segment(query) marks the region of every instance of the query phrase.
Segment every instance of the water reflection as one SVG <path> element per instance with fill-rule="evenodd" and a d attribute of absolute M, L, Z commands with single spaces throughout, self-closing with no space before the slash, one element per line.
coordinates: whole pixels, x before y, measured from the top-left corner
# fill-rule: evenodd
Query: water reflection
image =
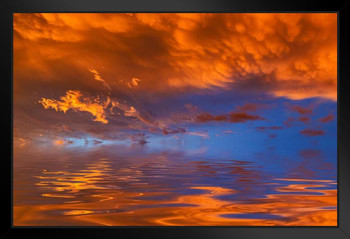
<path fill-rule="evenodd" d="M 70 226 L 85 225 L 137 226 L 158 225 L 218 225 L 227 226 L 242 225 L 267 226 L 271 225 L 292 226 L 335 226 L 337 221 L 336 205 L 337 201 L 336 180 L 318 178 L 293 168 L 293 173 L 284 175 L 277 171 L 270 171 L 256 163 L 233 159 L 209 159 L 198 157 L 191 157 L 180 152 L 140 152 L 129 155 L 130 150 L 120 147 L 107 147 L 83 152 L 79 149 L 73 150 L 56 150 L 49 153 L 27 149 L 15 151 L 14 170 L 14 225 L 23 226 L 65 225 Z M 304 153 L 306 160 L 319 155 L 311 151 Z M 297 178 L 292 175 L 301 176 Z"/>
<path fill-rule="evenodd" d="M 33 176 L 41 180 L 35 184 L 39 186 L 43 189 L 46 189 L 58 192 L 57 194 L 42 194 L 42 196 L 47 197 L 63 197 L 74 198 L 78 192 L 83 190 L 96 189 L 103 189 L 112 188 L 115 186 L 107 184 L 103 184 L 105 179 L 108 174 L 108 171 L 112 170 L 107 159 L 102 158 L 91 164 L 88 164 L 86 169 L 80 170 L 76 172 L 60 171 L 49 171 L 45 169 L 42 170 L 42 176 Z"/>

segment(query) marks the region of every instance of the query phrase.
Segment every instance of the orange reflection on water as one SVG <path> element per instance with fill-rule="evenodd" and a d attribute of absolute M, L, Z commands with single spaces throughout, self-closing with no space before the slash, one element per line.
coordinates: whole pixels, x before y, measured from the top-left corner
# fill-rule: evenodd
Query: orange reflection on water
<path fill-rule="evenodd" d="M 104 160 L 88 166 L 88 170 L 82 170 L 76 173 L 52 172 L 43 171 L 44 176 L 37 177 L 41 180 L 37 185 L 41 187 L 50 187 L 53 193 L 40 195 L 44 197 L 56 197 L 58 203 L 34 205 L 19 205 L 14 207 L 14 225 L 18 226 L 69 225 L 74 225 L 145 226 L 159 225 L 170 226 L 212 226 L 216 225 L 227 226 L 337 226 L 337 190 L 323 189 L 336 181 L 327 180 L 277 179 L 281 181 L 291 183 L 286 186 L 276 186 L 276 194 L 261 195 L 261 198 L 251 199 L 244 202 L 221 200 L 220 196 L 237 194 L 236 190 L 221 187 L 205 186 L 194 186 L 189 188 L 194 190 L 199 194 L 187 195 L 174 195 L 169 199 L 147 199 L 147 197 L 161 195 L 159 192 L 133 192 L 117 187 L 106 187 L 99 185 L 99 181 L 110 171 L 108 161 Z M 129 177 L 132 181 L 132 172 Z"/>
<path fill-rule="evenodd" d="M 101 159 L 93 164 L 88 165 L 87 169 L 72 173 L 65 171 L 58 171 L 54 172 L 45 170 L 41 171 L 44 176 L 37 176 L 35 177 L 42 180 L 38 183 L 36 185 L 59 192 L 68 192 L 69 194 L 78 192 L 82 190 L 95 189 L 104 189 L 104 186 L 98 186 L 98 181 L 102 180 L 106 173 L 111 170 L 109 166 L 109 162 L 105 159 Z M 41 195 L 43 196 L 50 197 L 74 197 L 74 195 L 46 194 Z"/>

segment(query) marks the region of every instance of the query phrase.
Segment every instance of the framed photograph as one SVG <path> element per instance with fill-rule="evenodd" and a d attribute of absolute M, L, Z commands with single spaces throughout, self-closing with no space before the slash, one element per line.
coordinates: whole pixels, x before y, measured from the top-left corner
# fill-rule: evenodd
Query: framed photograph
<path fill-rule="evenodd" d="M 349 52 L 346 22 L 350 8 L 345 0 L 315 7 L 303 1 L 262 3 L 255 1 L 236 2 L 211 0 L 178 2 L 142 1 L 30 1 L 2 1 L 4 44 L 3 64 L 9 96 L 4 100 L 11 114 L 10 128 L 9 157 L 3 160 L 8 174 L 5 178 L 8 200 L 5 217 L 7 224 L 2 233 L 4 238 L 36 237 L 41 238 L 112 237 L 119 236 L 219 238 L 350 238 L 350 186 L 347 135 L 346 75 Z"/>

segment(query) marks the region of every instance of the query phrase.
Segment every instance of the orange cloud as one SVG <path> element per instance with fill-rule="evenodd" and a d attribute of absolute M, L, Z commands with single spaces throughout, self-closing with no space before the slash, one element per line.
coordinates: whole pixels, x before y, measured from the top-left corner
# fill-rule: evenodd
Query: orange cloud
<path fill-rule="evenodd" d="M 151 107 L 159 102 L 163 102 L 173 96 L 180 98 L 183 94 L 211 94 L 215 97 L 222 92 L 226 94 L 256 96 L 260 94 L 295 99 L 318 97 L 334 101 L 337 95 L 337 50 L 337 14 L 286 13 L 246 14 L 172 13 L 157 14 L 87 13 L 14 13 L 13 22 L 13 69 L 14 111 L 17 116 L 16 127 L 25 128 L 26 133 L 35 124 L 35 130 L 44 124 L 53 126 L 55 121 L 73 120 L 60 114 L 56 119 L 53 112 L 40 112 L 33 103 L 41 99 L 41 106 L 65 112 L 69 109 L 86 112 L 92 115 L 94 120 L 103 124 L 109 123 L 108 128 L 118 129 L 126 127 L 161 132 L 168 129 L 175 130 L 172 125 L 181 121 L 206 121 L 205 116 L 189 105 L 185 106 L 189 112 L 186 116 L 180 114 L 166 118 L 165 112 Z M 258 106 L 251 104 L 247 104 L 231 114 L 207 115 L 208 121 L 244 122 L 263 118 L 252 113 Z M 55 95 L 68 89 L 76 89 L 87 95 L 102 94 L 100 82 L 107 90 L 104 101 L 89 99 L 79 96 L 76 102 L 65 101 L 58 98 L 46 98 L 48 91 Z M 73 127 L 92 132 L 96 132 L 102 129 L 93 129 L 89 118 L 80 120 L 83 125 Z M 22 109 L 30 109 L 30 115 Z M 112 130 L 103 129 L 106 134 Z"/>
<path fill-rule="evenodd" d="M 95 117 L 94 121 L 97 121 L 107 125 L 108 121 L 105 114 L 105 106 L 100 104 L 96 102 L 92 102 L 88 97 L 81 100 L 82 95 L 80 91 L 68 90 L 65 96 L 60 97 L 60 100 L 42 98 L 42 99 L 38 102 L 42 104 L 45 109 L 52 108 L 58 111 L 63 111 L 65 114 L 70 108 L 74 111 L 83 111 L 88 112 Z"/>
<path fill-rule="evenodd" d="M 102 78 L 99 73 L 99 72 L 94 69 L 89 69 L 90 72 L 94 75 L 94 79 L 103 83 L 104 87 L 105 87 L 110 90 L 111 90 L 110 86 L 108 85 L 104 79 L 102 79 Z"/>
<path fill-rule="evenodd" d="M 60 100 L 43 98 L 38 101 L 45 109 L 53 108 L 57 111 L 63 111 L 65 114 L 68 110 L 88 112 L 95 117 L 94 121 L 96 121 L 106 124 L 109 122 L 106 118 L 114 115 L 113 109 L 116 108 L 123 112 L 122 116 L 119 112 L 119 117 L 125 116 L 126 117 L 131 117 L 135 118 L 141 122 L 144 126 L 151 127 L 152 130 L 174 133 L 177 131 L 173 129 L 167 129 L 167 125 L 163 122 L 158 120 L 151 119 L 147 114 L 139 112 L 136 108 L 125 103 L 121 103 L 114 99 L 107 97 L 105 101 L 101 101 L 99 97 L 93 99 L 87 98 L 89 97 L 82 98 L 82 93 L 77 90 L 68 90 L 65 96 L 60 97 Z"/>
<path fill-rule="evenodd" d="M 235 89 L 256 90 L 276 96 L 297 99 L 319 97 L 336 100 L 337 90 L 337 15 L 332 13 L 266 13 L 244 14 L 176 13 L 149 14 L 139 13 L 126 14 L 118 13 L 105 14 L 91 13 L 48 13 L 42 14 L 14 13 L 14 65 L 15 93 L 22 86 L 18 83 L 24 79 L 34 81 L 56 81 L 66 86 L 73 83 L 68 78 L 74 77 L 81 84 L 88 88 L 93 86 L 88 82 L 84 82 L 84 69 L 92 65 L 104 69 L 104 74 L 109 80 L 110 86 L 114 91 L 128 88 L 160 93 L 174 93 L 192 89 Z M 136 78 L 127 84 L 123 83 L 123 79 L 130 79 L 130 74 L 142 77 L 142 86 Z M 95 71 L 95 80 L 102 79 Z M 69 76 L 66 80 L 62 80 L 62 75 Z"/>
<path fill-rule="evenodd" d="M 131 88 L 139 86 L 138 85 L 138 81 L 139 83 L 140 79 L 134 77 L 130 80 L 132 81 L 128 83 L 128 87 Z"/>

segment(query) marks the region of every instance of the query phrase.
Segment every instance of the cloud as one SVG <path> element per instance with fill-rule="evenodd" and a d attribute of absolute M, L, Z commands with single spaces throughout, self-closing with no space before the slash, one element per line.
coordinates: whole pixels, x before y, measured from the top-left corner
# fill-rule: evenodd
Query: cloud
<path fill-rule="evenodd" d="M 231 112 L 229 116 L 230 116 L 230 122 L 236 123 L 249 121 L 250 120 L 263 120 L 265 119 L 257 115 L 252 115 L 245 112 Z"/>
<path fill-rule="evenodd" d="M 205 112 L 200 114 L 196 116 L 195 121 L 198 122 L 222 121 L 224 121 L 234 123 L 243 123 L 252 120 L 263 120 L 265 119 L 259 116 L 260 115 L 252 114 L 251 114 L 246 111 L 254 111 L 258 109 L 258 106 L 255 104 L 247 103 L 242 106 L 235 106 L 236 110 L 233 111 L 227 114 L 215 115 Z"/>
<path fill-rule="evenodd" d="M 113 138 L 125 137 L 117 132 L 124 130 L 145 130 L 160 133 L 178 130 L 177 122 L 208 122 L 212 121 L 237 123 L 265 119 L 257 112 L 262 105 L 249 103 L 236 108 L 231 112 L 221 114 L 203 113 L 195 106 L 189 104 L 185 107 L 188 112 L 176 112 L 174 105 L 182 107 L 189 102 L 202 106 L 191 100 L 190 95 L 200 95 L 215 99 L 210 104 L 224 95 L 237 99 L 241 97 L 258 99 L 261 95 L 273 98 L 280 97 L 291 99 L 306 99 L 312 97 L 319 97 L 325 100 L 336 101 L 337 77 L 337 14 L 298 14 L 232 14 L 186 13 L 143 14 L 135 13 L 128 14 L 116 13 L 14 13 L 13 21 L 13 81 L 14 109 L 16 126 L 21 128 L 21 132 L 46 132 L 45 126 L 53 131 L 59 122 L 69 125 L 73 130 L 102 137 Z M 94 118 L 84 117 L 79 113 L 63 114 L 54 111 L 67 112 L 69 109 L 76 112 L 86 112 Z M 101 91 L 101 86 L 95 82 L 101 82 L 107 91 Z M 186 119 L 172 117 L 176 113 Z M 50 111 L 44 111 L 42 107 L 55 109 Z M 105 125 L 91 124 L 92 120 Z M 173 102 L 179 99 L 183 102 L 178 104 Z M 75 89 L 74 94 L 67 89 Z M 34 103 L 40 99 L 40 105 Z M 211 105 L 206 111 L 211 112 Z"/>
<path fill-rule="evenodd" d="M 319 150 L 311 149 L 304 149 L 306 150 L 301 150 L 299 153 L 299 154 L 301 157 L 310 159 L 311 158 L 319 158 L 321 156 L 321 152 Z"/>
<path fill-rule="evenodd" d="M 283 129 L 283 127 L 277 126 L 271 126 L 267 127 L 256 127 L 257 130 L 262 130 L 260 131 L 269 130 L 279 130 Z"/>
<path fill-rule="evenodd" d="M 129 88 L 137 87 L 138 86 L 138 82 L 142 81 L 141 80 L 137 78 L 134 77 L 130 80 L 132 81 L 126 84 L 130 87 Z"/>
<path fill-rule="evenodd" d="M 299 121 L 306 123 L 310 121 L 310 118 L 306 116 L 302 116 L 298 118 L 298 122 Z"/>
<path fill-rule="evenodd" d="M 264 127 L 266 126 L 262 126 L 260 127 L 256 127 L 256 130 L 262 132 L 270 131 L 271 130 L 275 131 L 276 130 L 281 130 L 284 128 L 280 126 L 270 126 Z M 270 133 L 267 135 L 271 138 L 276 138 L 278 135 L 275 133 Z"/>
<path fill-rule="evenodd" d="M 223 121 L 235 123 L 243 123 L 252 120 L 263 120 L 265 119 L 257 115 L 252 115 L 245 112 L 231 112 L 231 113 L 223 115 L 212 115 L 208 113 L 203 113 L 196 116 L 196 122 L 201 122 L 201 123 L 205 122 L 216 121 Z"/>
<path fill-rule="evenodd" d="M 202 122 L 219 121 L 227 121 L 228 119 L 228 115 L 221 115 L 215 116 L 209 113 L 202 113 L 196 116 L 196 121 L 198 122 Z"/>
<path fill-rule="evenodd" d="M 124 115 L 130 117 L 138 117 L 139 115 L 139 114 L 133 106 L 132 106 L 128 109 L 123 108 L 125 107 L 121 108 L 124 109 Z"/>
<path fill-rule="evenodd" d="M 200 131 L 192 132 L 194 131 L 190 131 L 186 132 L 187 134 L 201 137 L 207 139 L 209 139 L 210 138 L 207 132 L 202 132 L 204 131 L 198 132 Z"/>
<path fill-rule="evenodd" d="M 294 106 L 290 106 L 290 109 L 293 111 L 298 113 L 302 115 L 308 115 L 312 114 L 313 110 L 312 112 L 312 109 L 311 109 L 297 105 L 292 105 Z"/>
<path fill-rule="evenodd" d="M 60 97 L 60 100 L 51 99 L 43 98 L 38 101 L 45 109 L 53 108 L 57 111 L 63 111 L 65 114 L 68 110 L 88 112 L 95 117 L 94 121 L 98 121 L 104 124 L 110 123 L 109 122 L 106 117 L 114 118 L 118 117 L 113 113 L 113 109 L 117 108 L 122 111 L 124 117 L 132 117 L 137 119 L 143 124 L 149 127 L 157 128 L 162 130 L 165 126 L 162 122 L 151 119 L 147 114 L 142 114 L 132 106 L 125 103 L 121 103 L 114 99 L 107 97 L 105 101 L 101 101 L 99 97 L 91 99 L 87 97 L 82 98 L 83 94 L 77 90 L 68 90 L 65 96 Z M 117 116 L 120 118 L 123 116 L 119 115 Z"/>
<path fill-rule="evenodd" d="M 114 13 L 109 14 L 89 13 L 80 14 L 74 13 L 14 13 L 14 69 L 21 69 L 21 72 L 15 72 L 15 80 L 21 81 L 22 76 L 31 75 L 34 82 L 39 78 L 56 79 L 63 68 L 59 69 L 61 64 L 69 66 L 74 75 L 83 75 L 82 70 L 92 65 L 104 69 L 104 74 L 109 80 L 110 86 L 116 91 L 132 86 L 155 93 L 174 93 L 197 89 L 222 89 L 231 90 L 246 84 L 251 88 L 255 88 L 249 82 L 261 87 L 260 91 L 276 96 L 297 99 L 319 97 L 336 100 L 337 58 L 337 15 L 332 13 L 290 13 L 282 14 L 270 13 L 248 14 L 173 13 L 153 14 L 134 13 L 130 14 Z M 122 87 L 122 79 L 130 79 L 130 74 L 142 77 L 142 86 L 136 78 Z M 60 84 L 69 84 L 70 79 L 64 80 L 60 79 Z M 79 83 L 90 84 L 79 79 Z"/>
<path fill-rule="evenodd" d="M 53 108 L 57 111 L 63 111 L 65 114 L 70 108 L 74 111 L 82 111 L 87 112 L 96 117 L 92 120 L 107 124 L 108 122 L 105 113 L 105 106 L 96 101 L 94 102 L 89 99 L 90 98 L 85 98 L 81 100 L 82 95 L 80 91 L 76 90 L 67 91 L 65 96 L 60 97 L 60 100 L 50 99 L 43 98 L 39 101 L 45 109 Z"/>
<path fill-rule="evenodd" d="M 189 104 L 185 104 L 184 107 L 191 113 L 193 113 L 197 111 L 198 109 L 198 107 L 188 103 Z"/>
<path fill-rule="evenodd" d="M 326 116 L 319 119 L 319 121 L 323 123 L 327 123 L 333 121 L 335 118 L 334 114 L 331 113 Z"/>
<path fill-rule="evenodd" d="M 257 104 L 247 103 L 242 106 L 238 106 L 237 109 L 238 110 L 243 112 L 250 111 L 254 111 L 258 109 L 260 107 Z"/>
<path fill-rule="evenodd" d="M 291 127 L 292 125 L 295 121 L 296 120 L 292 117 L 288 117 L 283 123 L 286 127 Z"/>
<path fill-rule="evenodd" d="M 170 134 L 186 133 L 187 130 L 183 128 L 179 128 L 175 129 L 163 129 L 163 134 L 167 135 Z"/>
<path fill-rule="evenodd" d="M 96 118 L 92 120 L 106 124 L 117 119 L 121 120 L 126 124 L 128 129 L 143 130 L 154 132 L 162 133 L 165 135 L 172 134 L 185 133 L 186 129 L 172 126 L 159 119 L 155 119 L 148 115 L 147 113 L 138 111 L 135 107 L 131 106 L 126 103 L 122 103 L 113 98 L 107 97 L 106 100 L 101 100 L 100 97 L 93 98 L 83 97 L 83 95 L 80 91 L 68 90 L 65 96 L 60 97 L 60 100 L 42 98 L 42 99 L 38 101 L 45 109 L 53 108 L 57 111 L 63 111 L 65 114 L 68 110 L 88 112 Z M 73 135 L 78 130 L 75 130 L 71 127 L 67 125 L 55 126 L 55 131 L 66 134 L 70 134 Z M 79 129 L 90 134 L 95 134 L 96 129 L 91 130 Z M 122 113 L 115 114 L 113 109 L 119 109 Z M 124 118 L 135 118 L 139 122 L 131 121 Z M 108 132 L 99 129 L 98 132 L 106 134 Z"/>
<path fill-rule="evenodd" d="M 300 133 L 306 136 L 318 136 L 323 135 L 325 134 L 324 130 L 319 130 L 307 129 L 303 129 L 305 130 L 300 131 Z"/>
<path fill-rule="evenodd" d="M 89 69 L 90 72 L 94 75 L 94 79 L 103 83 L 104 87 L 108 89 L 109 90 L 111 90 L 111 88 L 100 75 L 99 72 L 98 72 L 94 69 Z"/>

